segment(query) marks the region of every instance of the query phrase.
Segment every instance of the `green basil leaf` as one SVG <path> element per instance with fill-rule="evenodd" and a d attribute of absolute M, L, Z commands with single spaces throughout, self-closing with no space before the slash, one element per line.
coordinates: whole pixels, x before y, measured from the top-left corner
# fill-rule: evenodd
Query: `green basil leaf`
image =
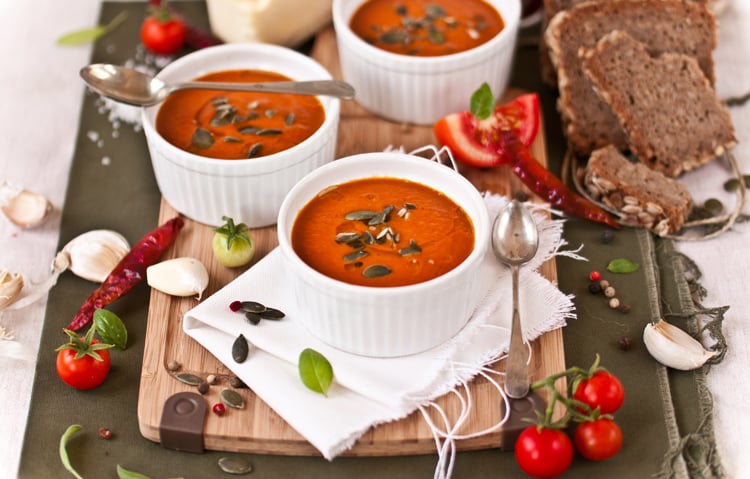
<path fill-rule="evenodd" d="M 611 260 L 607 266 L 607 270 L 610 272 L 615 273 L 625 274 L 634 272 L 638 270 L 640 265 L 628 259 L 624 258 L 618 258 Z"/>
<path fill-rule="evenodd" d="M 310 348 L 306 348 L 300 353 L 298 364 L 299 374 L 302 381 L 309 389 L 327 396 L 327 392 L 333 379 L 333 370 L 329 361 L 320 353 Z"/>
<path fill-rule="evenodd" d="M 76 424 L 69 426 L 61 437 L 59 444 L 59 454 L 65 469 L 78 479 L 83 479 L 77 471 L 71 465 L 66 446 L 70 438 L 80 430 L 83 426 Z"/>
<path fill-rule="evenodd" d="M 94 312 L 93 319 L 96 331 L 104 342 L 112 345 L 119 350 L 125 350 L 127 346 L 128 334 L 126 327 L 120 318 L 114 313 L 105 309 L 98 309 Z"/>
<path fill-rule="evenodd" d="M 490 86 L 485 81 L 472 95 L 470 103 L 470 110 L 472 114 L 480 120 L 485 119 L 491 116 L 494 110 L 495 102 Z"/>
<path fill-rule="evenodd" d="M 63 35 L 56 42 L 58 46 L 76 46 L 85 44 L 96 40 L 111 31 L 124 21 L 127 17 L 127 11 L 122 11 L 106 25 L 99 25 L 89 28 L 73 31 Z"/>

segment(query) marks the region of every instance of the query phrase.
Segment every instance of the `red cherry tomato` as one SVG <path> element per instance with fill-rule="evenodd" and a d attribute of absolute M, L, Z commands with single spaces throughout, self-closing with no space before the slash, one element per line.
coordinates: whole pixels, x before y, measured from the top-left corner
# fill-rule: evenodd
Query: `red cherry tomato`
<path fill-rule="evenodd" d="M 573 393 L 573 398 L 586 404 L 593 410 L 599 407 L 601 414 L 612 414 L 620 408 L 624 400 L 624 389 L 619 379 L 607 371 L 599 370 L 592 377 L 583 380 L 578 383 Z"/>
<path fill-rule="evenodd" d="M 142 42 L 147 49 L 152 52 L 161 55 L 170 55 L 179 51 L 182 47 L 185 41 L 186 35 L 186 28 L 183 21 L 172 17 L 165 19 L 152 16 L 146 18 L 142 24 L 140 34 Z"/>
<path fill-rule="evenodd" d="M 515 444 L 515 458 L 520 468 L 528 475 L 539 479 L 556 477 L 562 474 L 569 468 L 573 461 L 574 451 L 570 438 L 561 430 L 531 426 L 522 431 Z"/>
<path fill-rule="evenodd" d="M 510 162 L 502 152 L 503 148 L 498 140 L 499 133 L 504 130 L 513 130 L 525 146 L 531 146 L 539 131 L 540 115 L 539 99 L 535 93 L 520 95 L 506 104 L 495 106 L 492 114 L 487 119 L 479 119 L 469 111 L 454 113 L 440 119 L 434 126 L 434 132 L 439 144 L 449 147 L 456 159 L 466 164 L 478 167 L 490 167 Z"/>
<path fill-rule="evenodd" d="M 83 354 L 80 358 L 76 359 L 78 351 L 74 349 L 59 349 L 56 360 L 56 367 L 59 377 L 67 384 L 77 389 L 86 390 L 99 386 L 106 378 L 110 369 L 110 355 L 108 350 L 104 349 L 95 350 L 100 359 L 98 360 L 88 354 Z M 101 342 L 96 339 L 92 339 L 90 344 L 98 344 Z"/>
<path fill-rule="evenodd" d="M 611 458 L 620 451 L 623 441 L 621 429 L 615 421 L 605 418 L 601 418 L 594 421 L 584 422 L 578 425 L 574 434 L 574 442 L 576 449 L 581 455 L 590 460 L 599 461 Z"/>

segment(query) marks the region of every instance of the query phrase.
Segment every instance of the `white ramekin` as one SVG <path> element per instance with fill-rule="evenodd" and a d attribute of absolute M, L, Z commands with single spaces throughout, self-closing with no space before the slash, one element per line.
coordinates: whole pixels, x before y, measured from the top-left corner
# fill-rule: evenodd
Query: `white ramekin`
<path fill-rule="evenodd" d="M 399 153 L 366 153 L 340 159 L 326 165 L 309 174 L 293 187 L 280 209 L 277 230 L 287 281 L 284 287 L 292 287 L 301 320 L 312 334 L 331 346 L 355 354 L 378 357 L 393 357 L 418 353 L 439 345 L 455 335 L 467 323 L 485 290 L 480 272 L 489 245 L 490 223 L 488 212 L 481 195 L 469 181 L 450 168 L 421 157 Z M 329 186 L 356 179 L 382 176 L 406 179 L 422 183 L 446 194 L 464 209 L 474 223 L 475 243 L 472 252 L 458 267 L 437 278 L 413 285 L 383 288 L 352 285 L 325 276 L 304 263 L 294 251 L 291 244 L 291 231 L 298 212 L 310 199 Z"/>
<path fill-rule="evenodd" d="M 332 12 L 343 76 L 344 80 L 352 84 L 357 92 L 356 101 L 375 114 L 394 121 L 418 124 L 432 124 L 443 116 L 454 112 L 468 110 L 471 94 L 486 81 L 498 99 L 506 89 L 509 83 L 520 19 L 521 7 L 520 0 L 486 0 L 501 13 L 506 27 L 492 40 L 465 52 L 437 57 L 424 57 L 395 54 L 370 45 L 354 34 L 349 25 L 349 20 L 358 7 L 367 0 L 333 0 Z"/>
<path fill-rule="evenodd" d="M 325 121 L 314 134 L 300 144 L 276 154 L 245 160 L 226 160 L 203 157 L 180 149 L 167 142 L 154 128 L 159 106 L 143 108 L 142 122 L 157 183 L 162 195 L 176 210 L 195 221 L 214 226 L 223 224 L 222 216 L 231 216 L 236 223 L 243 222 L 252 228 L 275 224 L 281 202 L 294 184 L 312 170 L 334 159 L 340 108 L 340 100 L 322 95 L 320 99 L 325 111 Z M 293 50 L 274 45 L 255 43 L 237 43 L 217 46 L 196 51 L 169 64 L 156 76 L 168 83 L 187 81 L 211 72 L 238 69 L 265 70 L 279 73 L 296 80 L 332 79 L 330 73 L 314 60 Z"/>

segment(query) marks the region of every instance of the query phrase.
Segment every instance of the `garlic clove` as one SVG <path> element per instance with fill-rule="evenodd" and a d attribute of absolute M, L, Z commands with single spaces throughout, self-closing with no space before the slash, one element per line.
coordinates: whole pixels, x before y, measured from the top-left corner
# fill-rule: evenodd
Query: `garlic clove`
<path fill-rule="evenodd" d="M 129 251 L 130 246 L 127 240 L 120 234 L 111 230 L 92 230 L 76 237 L 67 243 L 62 249 L 62 253 L 67 254 L 69 259 L 68 269 L 78 276 L 94 282 L 103 282 L 114 268 Z"/>
<path fill-rule="evenodd" d="M 707 361 L 719 353 L 706 350 L 700 342 L 681 329 L 661 319 L 656 323 L 650 323 L 646 325 L 643 335 L 644 344 L 651 355 L 662 364 L 672 368 L 686 371 L 696 369 L 704 365 Z"/>
<path fill-rule="evenodd" d="M 1 310 L 13 303 L 18 297 L 24 285 L 23 277 L 18 273 L 12 273 L 6 269 L 0 269 L 0 310 Z"/>
<path fill-rule="evenodd" d="M 38 225 L 45 219 L 52 210 L 52 205 L 47 198 L 41 195 L 7 183 L 0 184 L 0 208 L 6 217 L 13 223 L 18 226 L 25 228 L 30 228 Z"/>
<path fill-rule="evenodd" d="M 146 272 L 148 285 L 155 289 L 167 294 L 184 297 L 186 296 L 197 295 L 197 299 L 200 300 L 203 292 L 207 286 L 209 281 L 209 277 L 208 272 L 203 264 L 197 259 L 188 257 L 182 257 L 163 261 L 148 267 Z"/>

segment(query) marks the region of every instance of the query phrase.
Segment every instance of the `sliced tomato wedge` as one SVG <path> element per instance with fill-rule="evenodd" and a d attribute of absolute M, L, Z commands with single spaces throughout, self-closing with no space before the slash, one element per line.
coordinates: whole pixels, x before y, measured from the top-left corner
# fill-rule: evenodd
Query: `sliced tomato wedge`
<path fill-rule="evenodd" d="M 503 154 L 499 137 L 500 131 L 513 130 L 525 146 L 531 146 L 539 131 L 540 115 L 539 99 L 536 93 L 530 93 L 519 96 L 507 103 L 495 106 L 492 114 L 487 119 L 479 119 L 469 111 L 460 112 L 448 115 L 438 120 L 434 126 L 434 132 L 438 142 L 450 149 L 455 159 L 469 165 L 483 168 L 496 166 L 509 162 L 508 158 Z"/>

